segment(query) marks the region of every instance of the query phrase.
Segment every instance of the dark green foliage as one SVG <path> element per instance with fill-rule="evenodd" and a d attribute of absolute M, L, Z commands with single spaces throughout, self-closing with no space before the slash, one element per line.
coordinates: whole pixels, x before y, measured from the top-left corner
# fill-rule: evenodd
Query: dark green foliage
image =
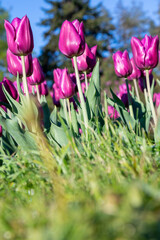
<path fill-rule="evenodd" d="M 4 77 L 3 76 L 3 73 L 6 72 L 7 65 L 6 58 L 7 43 L 6 38 L 6 33 L 4 27 L 4 19 L 8 20 L 9 16 L 8 12 L 3 8 L 1 7 L 1 3 L 0 6 L 0 78 Z"/>

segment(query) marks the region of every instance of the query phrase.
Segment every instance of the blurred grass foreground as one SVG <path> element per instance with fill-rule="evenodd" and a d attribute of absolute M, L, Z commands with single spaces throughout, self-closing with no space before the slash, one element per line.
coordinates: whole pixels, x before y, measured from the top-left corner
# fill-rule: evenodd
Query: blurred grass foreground
<path fill-rule="evenodd" d="M 133 239 L 137 240 L 160 239 L 160 196 L 159 151 L 158 147 L 154 148 L 148 141 L 142 141 L 127 131 L 123 132 L 119 128 L 115 130 L 110 122 L 110 129 L 112 136 L 106 131 L 104 136 L 97 136 L 89 142 L 87 147 L 82 143 L 82 152 L 76 152 L 71 143 L 59 150 L 54 149 L 54 156 L 51 160 L 49 155 L 44 154 L 40 157 L 37 152 L 26 152 L 19 150 L 16 155 L 9 157 L 1 153 L 1 158 L 5 162 L 0 169 L 0 233 L 1 239 L 21 239 L 48 240 L 52 239 L 61 240 L 63 239 L 68 240 L 100 239 L 104 240 L 109 239 L 126 240 Z M 50 164 L 52 159 L 52 168 Z"/>

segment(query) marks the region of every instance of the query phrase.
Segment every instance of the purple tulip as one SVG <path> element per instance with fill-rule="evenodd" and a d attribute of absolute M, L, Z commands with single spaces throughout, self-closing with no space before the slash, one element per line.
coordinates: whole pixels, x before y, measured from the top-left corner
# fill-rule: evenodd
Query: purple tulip
<path fill-rule="evenodd" d="M 9 80 L 5 77 L 4 77 L 2 81 L 1 83 L 0 81 L 0 101 L 8 103 L 8 101 L 3 91 L 2 86 L 3 84 L 6 90 L 10 95 L 13 99 L 17 100 L 18 98 L 18 94 L 16 88 L 14 86 L 13 82 Z"/>
<path fill-rule="evenodd" d="M 78 108 L 76 103 L 73 97 L 72 96 L 69 100 L 70 103 L 73 103 L 73 106 L 76 111 L 78 111 Z"/>
<path fill-rule="evenodd" d="M 153 98 L 153 103 L 154 101 L 156 106 L 158 109 L 160 102 L 160 93 L 154 93 Z"/>
<path fill-rule="evenodd" d="M 48 91 L 47 82 L 45 81 L 40 84 L 38 86 L 40 94 L 41 95 L 49 96 L 48 95 Z"/>
<path fill-rule="evenodd" d="M 112 106 L 108 106 L 108 114 L 111 119 L 117 119 L 119 116 L 119 114 L 116 109 Z"/>
<path fill-rule="evenodd" d="M 88 47 L 87 43 L 85 43 L 85 48 L 84 52 L 81 56 L 77 57 L 77 61 L 78 69 L 80 72 L 85 72 L 83 71 L 91 72 L 93 69 L 96 63 L 96 54 L 97 46 L 95 46 L 91 48 Z M 74 63 L 72 58 L 72 64 L 74 68 Z"/>
<path fill-rule="evenodd" d="M 69 98 L 73 96 L 75 92 L 75 85 L 71 79 L 69 73 L 68 75 L 68 71 L 66 67 L 65 69 L 62 70 L 62 73 L 60 79 L 60 89 L 62 94 L 62 98 Z"/>
<path fill-rule="evenodd" d="M 141 72 L 137 67 L 135 64 L 134 60 L 132 57 L 130 61 L 132 66 L 132 71 L 131 76 L 130 74 L 127 78 L 128 80 L 139 79 L 137 78 L 141 77 Z"/>
<path fill-rule="evenodd" d="M 32 62 L 33 64 L 33 72 L 31 76 L 29 77 L 27 77 L 27 82 L 31 85 L 35 85 L 39 84 L 38 85 L 45 81 L 45 77 L 41 66 L 37 58 L 34 58 Z"/>
<path fill-rule="evenodd" d="M 127 87 L 125 83 L 123 85 L 122 83 L 119 87 L 119 93 L 117 95 L 121 100 L 124 104 L 127 109 L 129 105 L 128 98 Z M 130 84 L 128 84 L 129 90 L 130 92 L 132 89 L 132 88 Z"/>
<path fill-rule="evenodd" d="M 62 69 L 58 68 L 56 69 L 54 69 L 53 72 L 53 76 L 54 82 L 57 86 L 58 88 L 60 84 L 60 78 L 62 73 Z"/>
<path fill-rule="evenodd" d="M 159 58 L 158 54 L 159 44 L 159 40 L 158 35 L 154 37 L 145 35 L 145 36 L 146 37 L 141 40 L 135 37 L 132 37 L 131 41 L 131 45 L 133 56 L 135 63 L 139 69 L 144 70 L 154 68 L 157 66 L 158 62 L 158 58 Z"/>
<path fill-rule="evenodd" d="M 2 137 L 2 131 L 3 133 L 2 127 L 0 124 L 0 137 Z"/>
<path fill-rule="evenodd" d="M 114 66 L 116 75 L 119 77 L 125 77 L 125 78 L 129 76 L 132 72 L 132 67 L 129 57 L 127 50 L 123 51 L 125 52 L 118 51 L 115 53 L 113 55 Z"/>
<path fill-rule="evenodd" d="M 120 85 L 119 88 L 119 94 L 120 96 L 126 93 L 127 95 L 127 87 L 125 83 L 124 83 Z M 129 83 L 128 85 L 130 92 L 132 89 L 131 85 Z"/>
<path fill-rule="evenodd" d="M 17 72 L 19 73 L 19 77 L 22 77 L 23 76 L 22 65 L 21 57 L 19 56 L 14 55 L 8 48 L 7 53 L 7 57 L 8 71 L 15 76 L 17 76 Z M 25 62 L 26 76 L 30 76 L 32 74 L 33 70 L 32 59 L 32 55 L 30 54 L 24 57 L 25 58 Z"/>
<path fill-rule="evenodd" d="M 6 30 L 8 47 L 12 53 L 18 56 L 24 56 L 29 54 L 32 53 L 33 47 L 34 49 L 34 44 L 32 31 L 29 20 L 27 16 L 25 16 L 21 19 L 17 18 L 14 18 L 11 24 L 9 21 L 5 20 L 4 26 Z"/>
<path fill-rule="evenodd" d="M 59 48 L 62 53 L 69 58 L 71 58 L 75 56 L 79 56 L 82 54 L 83 54 L 85 47 L 84 28 L 83 22 L 79 23 L 79 21 L 77 20 L 75 20 L 72 22 L 65 20 L 62 25 L 60 32 L 59 43 Z"/>
<path fill-rule="evenodd" d="M 138 80 L 138 84 L 140 88 L 141 91 L 144 92 L 144 87 L 145 89 L 144 82 L 147 87 L 146 82 L 146 77 L 142 75 Z M 149 75 L 150 87 L 152 85 L 153 79 L 153 75 L 151 74 Z M 155 87 L 156 83 L 156 81 L 154 84 Z"/>
<path fill-rule="evenodd" d="M 57 86 L 55 82 L 53 85 L 53 91 L 51 96 L 53 100 L 54 105 L 57 105 L 55 106 L 60 107 L 60 99 L 62 98 L 62 94 L 60 90 Z"/>

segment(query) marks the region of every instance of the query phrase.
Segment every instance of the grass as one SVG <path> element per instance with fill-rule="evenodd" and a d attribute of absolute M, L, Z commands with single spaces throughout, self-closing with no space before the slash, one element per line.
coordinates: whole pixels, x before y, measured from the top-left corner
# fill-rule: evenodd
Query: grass
<path fill-rule="evenodd" d="M 71 144 L 61 149 L 55 148 L 51 160 L 48 154 L 39 156 L 37 152 L 26 153 L 20 149 L 14 155 L 9 157 L 1 153 L 1 158 L 3 163 L 0 169 L 0 233 L 1 239 L 5 239 L 50 240 L 54 239 L 59 240 L 82 240 L 86 239 L 91 240 L 103 239 L 114 240 L 134 240 L 160 239 L 160 169 L 159 164 L 160 160 L 159 151 L 159 146 L 155 146 L 146 138 L 140 138 L 129 132 L 123 127 L 116 127 L 110 121 L 108 131 L 106 128 L 103 137 L 95 133 L 91 135 L 88 143 L 83 140 L 80 151 L 75 151 Z"/>

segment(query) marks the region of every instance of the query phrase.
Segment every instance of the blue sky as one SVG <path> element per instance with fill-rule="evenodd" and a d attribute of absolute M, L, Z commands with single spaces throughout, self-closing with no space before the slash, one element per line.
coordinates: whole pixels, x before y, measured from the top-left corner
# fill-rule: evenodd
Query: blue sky
<path fill-rule="evenodd" d="M 42 27 L 38 26 L 38 23 L 41 21 L 39 20 L 45 18 L 45 15 L 41 8 L 48 8 L 48 4 L 43 0 L 1 0 L 1 5 L 8 10 L 9 10 L 11 16 L 11 20 L 16 17 L 22 18 L 26 13 L 29 18 L 31 23 L 31 24 L 34 36 L 34 41 L 35 45 L 34 52 L 38 55 L 40 51 L 40 49 L 44 44 L 43 33 L 45 29 Z M 160 0 L 134 0 L 133 2 L 140 3 L 142 3 L 143 8 L 146 12 L 147 15 L 151 17 L 157 21 L 157 17 L 155 13 L 157 12 L 158 4 L 159 1 L 160 3 Z M 118 0 L 102 0 L 103 4 L 111 13 L 114 18 L 114 12 L 116 8 Z M 133 1 L 129 0 L 122 0 L 124 6 L 126 6 Z M 97 0 L 91 0 L 91 5 L 93 6 L 99 2 L 101 1 Z"/>

